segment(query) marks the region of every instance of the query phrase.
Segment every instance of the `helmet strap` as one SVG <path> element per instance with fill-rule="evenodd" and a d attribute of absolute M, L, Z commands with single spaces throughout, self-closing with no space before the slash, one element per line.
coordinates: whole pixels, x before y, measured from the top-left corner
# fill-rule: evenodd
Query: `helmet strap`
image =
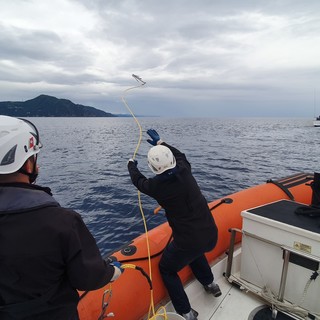
<path fill-rule="evenodd" d="M 24 166 L 17 171 L 23 174 L 28 176 L 30 184 L 33 184 L 36 180 L 38 175 L 37 170 L 37 155 L 35 155 L 33 163 L 33 168 L 31 173 L 25 170 L 24 167 Z"/>

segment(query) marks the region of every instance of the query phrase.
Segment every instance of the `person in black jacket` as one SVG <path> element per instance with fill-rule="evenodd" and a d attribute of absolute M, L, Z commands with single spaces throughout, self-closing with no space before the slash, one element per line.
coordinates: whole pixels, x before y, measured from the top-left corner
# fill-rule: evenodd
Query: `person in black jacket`
<path fill-rule="evenodd" d="M 41 147 L 37 128 L 28 120 L 4 116 L 0 116 L 0 268 L 0 320 L 18 319 L 33 320 L 73 320 L 78 319 L 77 306 L 79 299 L 78 290 L 84 291 L 97 289 L 116 279 L 122 272 L 121 265 L 116 262 L 112 264 L 103 259 L 94 239 L 78 213 L 61 207 L 52 196 L 50 189 L 34 185 L 38 172 L 37 155 Z"/>
<path fill-rule="evenodd" d="M 132 182 L 139 190 L 155 199 L 164 208 L 168 222 L 172 230 L 173 240 L 166 248 L 159 263 L 159 267 L 162 278 L 167 289 L 175 310 L 186 319 L 191 320 L 197 319 L 198 313 L 192 309 L 178 274 L 183 267 L 189 265 L 197 280 L 203 285 L 205 290 L 217 297 L 221 295 L 220 287 L 215 283 L 213 274 L 204 254 L 215 247 L 217 240 L 217 227 L 210 211 L 206 200 L 202 194 L 198 185 L 191 172 L 191 166 L 185 155 L 175 148 L 163 142 L 157 132 L 150 128 L 147 132 L 151 139 L 146 140 L 154 146 L 148 151 L 148 165 L 156 176 L 148 179 L 137 169 L 137 161 L 129 158 L 128 169 Z"/>

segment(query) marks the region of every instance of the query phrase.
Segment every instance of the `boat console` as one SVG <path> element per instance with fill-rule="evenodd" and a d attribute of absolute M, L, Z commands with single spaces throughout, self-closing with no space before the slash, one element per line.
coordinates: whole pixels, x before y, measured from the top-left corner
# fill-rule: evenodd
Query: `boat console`
<path fill-rule="evenodd" d="M 294 314 L 309 314 L 311 319 L 315 315 L 320 313 L 320 306 L 319 302 L 320 288 L 319 266 L 320 262 L 320 217 L 298 214 L 300 209 L 308 206 L 290 200 L 282 200 L 243 211 L 242 247 L 240 275 L 241 281 L 257 289 L 253 290 L 275 307 L 274 311 L 279 310 Z"/>

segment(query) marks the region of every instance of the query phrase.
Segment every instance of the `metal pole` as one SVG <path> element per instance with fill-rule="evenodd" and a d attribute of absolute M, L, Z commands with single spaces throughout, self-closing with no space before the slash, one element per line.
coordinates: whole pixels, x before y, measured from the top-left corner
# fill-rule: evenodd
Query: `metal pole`
<path fill-rule="evenodd" d="M 279 289 L 278 300 L 282 302 L 284 298 L 284 294 L 285 290 L 287 275 L 288 271 L 288 267 L 289 263 L 290 253 L 288 250 L 284 249 L 284 259 L 282 272 L 281 277 L 280 285 Z"/>
<path fill-rule="evenodd" d="M 228 252 L 227 267 L 226 271 L 225 276 L 228 280 L 229 276 L 230 278 L 232 266 L 233 260 L 234 249 L 236 233 L 238 231 L 235 229 L 229 229 L 229 232 L 231 232 L 230 244 Z"/>

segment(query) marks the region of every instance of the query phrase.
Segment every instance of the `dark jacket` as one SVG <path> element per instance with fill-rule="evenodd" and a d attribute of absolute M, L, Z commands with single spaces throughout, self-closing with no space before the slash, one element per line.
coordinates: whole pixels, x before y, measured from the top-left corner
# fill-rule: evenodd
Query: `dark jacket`
<path fill-rule="evenodd" d="M 108 283 L 114 274 L 114 267 L 104 261 L 94 239 L 78 213 L 61 207 L 51 195 L 50 189 L 27 184 L 1 184 L 0 189 L 0 319 L 53 319 L 69 319 L 76 314 L 76 310 L 79 297 L 76 289 L 83 290 L 92 290 L 97 289 Z"/>
<path fill-rule="evenodd" d="M 133 184 L 142 192 L 154 198 L 165 210 L 167 219 L 173 233 L 173 238 L 177 246 L 182 249 L 195 248 L 199 249 L 211 247 L 211 249 L 215 246 L 217 239 L 217 228 L 209 208 L 206 200 L 202 194 L 198 185 L 191 172 L 191 165 L 187 160 L 185 155 L 175 148 L 163 142 L 162 145 L 167 146 L 172 152 L 176 159 L 176 168 L 165 172 L 152 178 L 148 179 L 140 172 L 133 162 L 128 162 L 128 168 Z"/>

